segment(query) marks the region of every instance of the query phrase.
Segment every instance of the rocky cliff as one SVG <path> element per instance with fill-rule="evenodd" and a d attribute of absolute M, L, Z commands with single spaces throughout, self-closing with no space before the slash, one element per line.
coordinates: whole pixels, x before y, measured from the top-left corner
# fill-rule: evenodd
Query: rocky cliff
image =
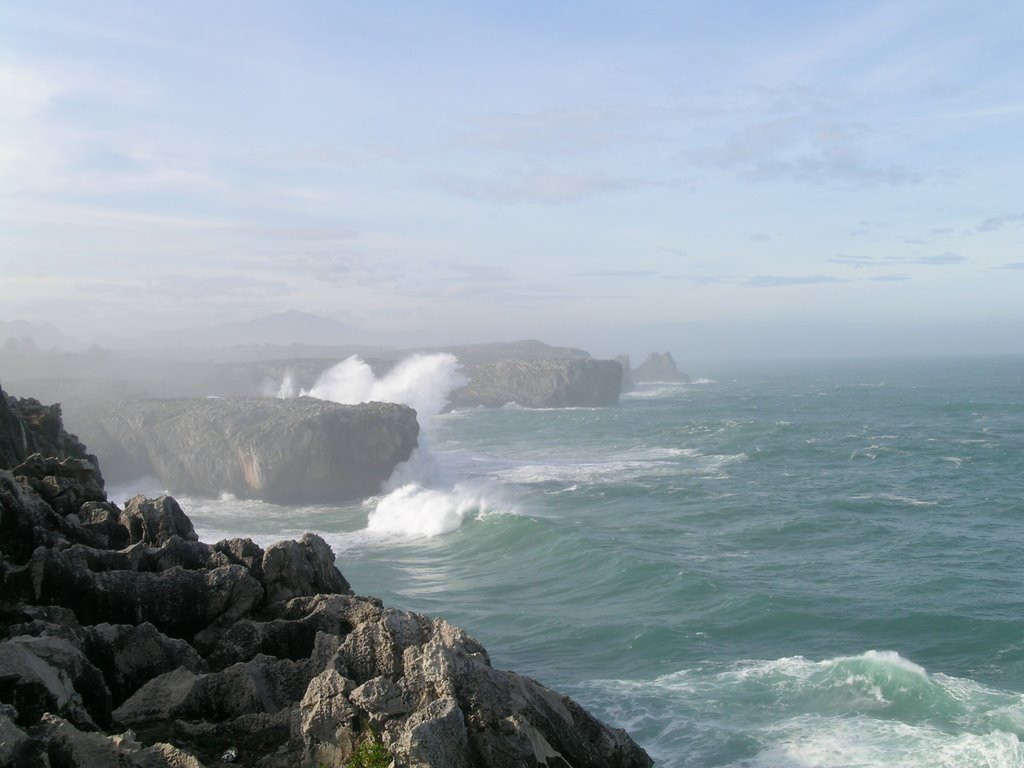
<path fill-rule="evenodd" d="M 362 745 L 374 745 L 395 768 L 513 768 L 544 765 L 626 768 L 651 766 L 651 758 L 622 731 L 602 724 L 573 701 L 528 678 L 492 668 L 486 650 L 462 630 L 439 619 L 384 607 L 378 599 L 354 596 L 325 541 L 311 534 L 263 549 L 247 539 L 200 543 L 189 520 L 171 497 L 131 499 L 122 509 L 104 498 L 94 466 L 82 452 L 62 459 L 35 454 L 0 471 L 0 767 L 30 768 L 117 765 L 126 768 L 198 768 L 225 764 L 279 768 L 343 766 Z M 53 488 L 64 488 L 58 502 L 51 500 Z"/>
<path fill-rule="evenodd" d="M 688 383 L 691 377 L 679 371 L 670 351 L 662 354 L 652 352 L 643 363 L 629 372 L 629 376 L 633 383 L 646 382 L 673 382 Z"/>
<path fill-rule="evenodd" d="M 532 408 L 615 405 L 618 401 L 622 378 L 622 367 L 617 361 L 575 358 L 569 359 L 503 360 L 494 363 L 467 366 L 461 370 L 469 382 L 450 394 L 451 407 L 470 407 L 480 405 L 495 407 L 514 402 L 522 406 Z"/>
<path fill-rule="evenodd" d="M 399 462 L 406 460 L 417 443 L 418 429 L 415 411 L 407 406 L 379 403 L 344 405 L 304 397 L 284 400 L 264 398 L 216 398 L 125 401 L 96 411 L 81 433 L 111 470 L 111 478 L 132 479 L 146 473 L 156 475 L 166 486 L 180 492 L 214 496 L 225 491 L 243 497 L 295 501 L 329 501 L 374 495 Z"/>

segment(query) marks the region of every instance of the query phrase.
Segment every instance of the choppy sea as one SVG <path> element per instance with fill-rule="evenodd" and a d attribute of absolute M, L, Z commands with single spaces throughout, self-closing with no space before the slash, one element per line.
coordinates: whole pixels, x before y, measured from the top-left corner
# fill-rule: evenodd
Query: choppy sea
<path fill-rule="evenodd" d="M 1021 767 L 1024 761 L 1024 358 L 951 358 L 709 367 L 691 384 L 648 384 L 623 397 L 618 407 L 546 410 L 473 408 L 424 419 L 424 448 L 386 494 L 358 504 L 290 507 L 224 497 L 215 500 L 178 497 L 204 540 L 245 535 L 265 544 L 312 529 L 327 538 L 355 591 L 382 597 L 387 605 L 439 615 L 465 628 L 487 647 L 496 666 L 521 672 L 574 697 L 602 719 L 627 729 L 662 766 L 754 768 L 868 767 Z"/>

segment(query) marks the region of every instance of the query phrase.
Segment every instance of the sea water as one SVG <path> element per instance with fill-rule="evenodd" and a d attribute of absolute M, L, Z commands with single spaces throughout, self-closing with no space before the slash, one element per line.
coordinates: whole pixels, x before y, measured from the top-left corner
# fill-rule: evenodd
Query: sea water
<path fill-rule="evenodd" d="M 356 592 L 380 596 L 391 606 L 438 615 L 464 627 L 487 647 L 496 666 L 516 670 L 574 697 L 599 717 L 630 732 L 663 767 L 806 768 L 813 766 L 1024 766 L 1024 360 L 1019 357 L 936 360 L 803 363 L 708 368 L 693 384 L 646 384 L 610 408 L 532 410 L 513 407 L 456 411 L 424 420 L 424 449 L 383 494 L 364 503 L 291 507 L 225 498 L 211 500 L 179 498 L 205 540 L 246 535 L 264 544 L 312 530 L 326 537 Z"/>

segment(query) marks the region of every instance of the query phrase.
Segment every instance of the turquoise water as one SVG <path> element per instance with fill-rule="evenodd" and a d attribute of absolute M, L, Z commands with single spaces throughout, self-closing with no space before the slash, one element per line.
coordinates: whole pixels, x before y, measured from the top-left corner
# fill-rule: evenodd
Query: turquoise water
<path fill-rule="evenodd" d="M 415 488 L 361 505 L 293 508 L 233 500 L 182 500 L 204 538 L 243 534 L 267 542 L 313 529 L 326 536 L 357 593 L 378 595 L 391 605 L 442 616 L 464 627 L 488 647 L 496 666 L 517 670 L 575 697 L 603 719 L 628 729 L 662 766 L 1024 766 L 1024 358 L 783 365 L 694 371 L 703 378 L 690 385 L 649 385 L 608 409 L 479 409 L 438 416 L 426 433 L 428 465 L 413 471 L 432 491 Z"/>

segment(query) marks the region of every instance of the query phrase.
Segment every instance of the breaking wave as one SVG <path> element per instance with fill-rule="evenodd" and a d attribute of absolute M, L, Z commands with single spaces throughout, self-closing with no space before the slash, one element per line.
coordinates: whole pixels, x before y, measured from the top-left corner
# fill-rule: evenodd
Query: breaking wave
<path fill-rule="evenodd" d="M 429 428 L 429 419 L 442 411 L 447 404 L 451 391 L 466 381 L 461 374 L 457 358 L 450 354 L 416 354 L 399 362 L 392 370 L 378 378 L 368 364 L 354 355 L 324 371 L 309 390 L 303 390 L 301 394 L 338 403 L 355 404 L 376 401 L 406 404 L 414 408 L 420 418 L 421 429 Z"/>
<path fill-rule="evenodd" d="M 375 401 L 402 403 L 415 408 L 420 426 L 419 445 L 408 460 L 397 466 L 384 487 L 385 494 L 369 500 L 367 531 L 371 533 L 416 537 L 441 535 L 458 529 L 465 520 L 496 511 L 512 511 L 514 506 L 505 501 L 499 489 L 452 476 L 451 469 L 445 466 L 444 457 L 433 452 L 430 446 L 431 424 L 434 417 L 443 411 L 453 390 L 465 382 L 456 357 L 450 354 L 417 354 L 403 360 L 387 373 L 378 378 L 369 365 L 356 356 L 350 357 L 323 372 L 312 387 L 300 394 L 335 402 L 354 404 Z"/>
<path fill-rule="evenodd" d="M 609 706 L 633 732 L 653 729 L 668 737 L 675 747 L 674 758 L 685 754 L 695 760 L 727 745 L 713 743 L 729 732 L 718 719 L 728 712 L 763 713 L 763 717 L 732 725 L 743 729 L 748 756 L 724 764 L 733 768 L 789 768 L 808 766 L 860 766 L 864 768 L 923 768 L 927 766 L 1012 768 L 1024 762 L 1024 698 L 1019 694 L 997 690 L 968 679 L 931 673 L 893 651 L 868 651 L 863 654 L 813 661 L 800 656 L 768 660 L 741 661 L 718 669 L 698 668 L 685 670 L 648 681 L 591 681 L 584 686 L 609 700 Z M 691 730 L 679 728 L 676 722 L 684 711 Z M 702 722 L 709 730 L 692 727 Z"/>

